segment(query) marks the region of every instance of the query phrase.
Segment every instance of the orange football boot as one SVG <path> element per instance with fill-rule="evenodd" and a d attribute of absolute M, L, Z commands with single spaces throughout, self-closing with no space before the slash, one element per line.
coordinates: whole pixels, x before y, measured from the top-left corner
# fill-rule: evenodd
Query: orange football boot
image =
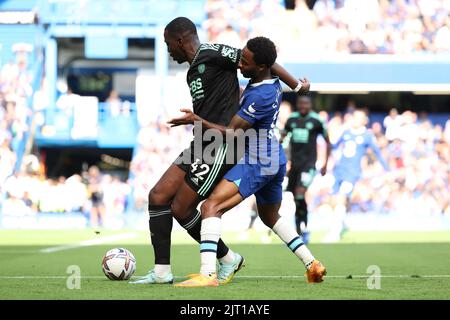
<path fill-rule="evenodd" d="M 327 273 L 326 269 L 320 261 L 316 260 L 314 260 L 309 270 L 308 269 L 306 273 L 307 279 L 307 283 L 319 283 L 323 281 L 323 278 Z"/>
<path fill-rule="evenodd" d="M 177 287 L 215 287 L 219 286 L 219 283 L 216 274 L 212 274 L 208 276 L 200 274 L 191 274 L 187 276 L 191 278 L 180 283 L 175 284 L 174 286 Z"/>

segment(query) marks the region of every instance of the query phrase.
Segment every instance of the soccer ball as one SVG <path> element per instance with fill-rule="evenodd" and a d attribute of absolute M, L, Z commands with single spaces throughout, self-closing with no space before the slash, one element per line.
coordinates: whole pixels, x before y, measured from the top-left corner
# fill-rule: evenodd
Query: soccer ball
<path fill-rule="evenodd" d="M 136 267 L 136 261 L 134 256 L 131 252 L 126 249 L 122 248 L 115 248 L 108 251 L 105 255 L 102 262 L 102 269 L 107 278 L 111 280 L 127 280 L 134 274 Z"/>

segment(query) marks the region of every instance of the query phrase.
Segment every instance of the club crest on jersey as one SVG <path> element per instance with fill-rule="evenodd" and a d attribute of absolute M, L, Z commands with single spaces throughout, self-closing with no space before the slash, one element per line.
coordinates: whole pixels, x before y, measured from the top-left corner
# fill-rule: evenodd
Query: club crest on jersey
<path fill-rule="evenodd" d="M 311 122 L 307 122 L 306 124 L 306 128 L 309 130 L 311 130 L 313 128 L 313 124 Z"/>
<path fill-rule="evenodd" d="M 206 67 L 205 68 L 205 64 L 200 64 L 198 67 L 198 71 L 199 73 L 203 73 L 204 72 Z"/>

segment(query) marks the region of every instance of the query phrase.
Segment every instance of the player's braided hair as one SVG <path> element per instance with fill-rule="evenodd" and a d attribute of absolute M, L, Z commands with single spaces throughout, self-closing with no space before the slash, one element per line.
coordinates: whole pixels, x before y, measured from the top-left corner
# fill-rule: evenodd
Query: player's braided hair
<path fill-rule="evenodd" d="M 249 50 L 254 54 L 254 60 L 257 65 L 265 65 L 270 68 L 275 62 L 277 57 L 277 53 L 275 45 L 271 40 L 265 37 L 256 37 L 249 40 L 246 45 Z"/>
<path fill-rule="evenodd" d="M 185 17 L 177 17 L 167 24 L 165 28 L 171 35 L 182 35 L 186 34 L 193 35 L 197 35 L 197 30 L 195 24 L 189 19 Z"/>

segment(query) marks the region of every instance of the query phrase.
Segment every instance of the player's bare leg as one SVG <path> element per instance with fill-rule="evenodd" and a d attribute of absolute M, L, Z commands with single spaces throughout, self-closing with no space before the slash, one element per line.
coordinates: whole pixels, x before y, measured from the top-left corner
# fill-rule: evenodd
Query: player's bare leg
<path fill-rule="evenodd" d="M 285 242 L 293 253 L 302 261 L 307 270 L 306 274 L 308 283 L 323 282 L 323 277 L 326 273 L 325 267 L 317 260 L 314 257 L 306 246 L 301 236 L 297 233 L 292 225 L 278 214 L 281 204 L 280 202 L 275 204 L 258 204 L 258 210 L 261 220 L 279 236 L 281 240 Z"/>
<path fill-rule="evenodd" d="M 185 172 L 175 164 L 172 164 L 161 177 L 154 187 L 150 190 L 148 199 L 149 203 L 148 207 L 149 213 L 149 226 L 152 245 L 154 250 L 155 262 L 155 267 L 145 276 L 131 283 L 143 284 L 164 283 L 173 283 L 173 275 L 171 271 L 170 259 L 171 239 L 171 234 L 173 223 L 171 208 L 171 203 L 177 192 L 177 188 L 183 181 L 185 176 Z"/>
<path fill-rule="evenodd" d="M 183 181 L 177 191 L 171 205 L 171 210 L 174 217 L 193 239 L 200 243 L 201 239 L 200 233 L 201 225 L 201 215 L 197 208 L 200 201 L 197 193 L 184 181 Z M 219 259 L 219 263 L 226 264 L 231 264 L 235 259 L 235 253 L 229 249 L 221 239 L 219 238 L 217 250 L 217 259 Z"/>
<path fill-rule="evenodd" d="M 333 195 L 332 198 L 333 216 L 330 230 L 327 232 L 322 241 L 324 243 L 335 243 L 340 241 L 345 228 L 345 220 L 347 209 L 347 194 L 339 192 L 341 193 Z"/>
<path fill-rule="evenodd" d="M 174 286 L 180 287 L 193 287 L 218 286 L 219 282 L 216 271 L 216 257 L 221 231 L 221 217 L 226 211 L 240 203 L 243 199 L 236 184 L 223 179 L 214 190 L 207 200 L 201 206 L 202 221 L 201 226 L 201 241 L 200 245 L 201 261 L 201 265 L 200 274 L 191 275 L 189 279 Z M 236 268 L 231 276 L 243 266 L 244 260 L 242 257 L 237 255 Z"/>
<path fill-rule="evenodd" d="M 104 207 L 100 204 L 94 204 L 91 209 L 90 214 L 90 216 L 91 226 L 97 230 L 103 226 L 104 216 Z"/>
<path fill-rule="evenodd" d="M 250 202 L 251 200 L 250 211 L 250 220 L 247 229 L 240 234 L 238 238 L 240 239 L 238 240 L 247 240 L 249 239 L 251 234 L 254 233 L 255 229 L 254 228 L 254 224 L 258 216 L 257 210 L 256 201 L 254 197 L 251 197 Z"/>

